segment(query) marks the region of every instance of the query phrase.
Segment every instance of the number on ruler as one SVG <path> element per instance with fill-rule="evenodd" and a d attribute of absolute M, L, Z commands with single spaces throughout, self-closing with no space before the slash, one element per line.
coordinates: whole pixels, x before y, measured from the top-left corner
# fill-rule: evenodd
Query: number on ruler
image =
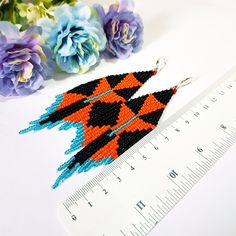
<path fill-rule="evenodd" d="M 175 129 L 176 132 L 180 132 L 180 129 L 176 128 Z"/>
<path fill-rule="evenodd" d="M 122 179 L 121 178 L 117 176 L 117 180 L 120 182 L 122 182 Z"/>
<path fill-rule="evenodd" d="M 224 95 L 226 93 L 224 91 L 220 91 L 219 93 L 220 95 Z"/>
<path fill-rule="evenodd" d="M 228 128 L 223 124 L 221 124 L 220 127 L 221 129 L 226 130 Z"/>
<path fill-rule="evenodd" d="M 141 210 L 143 210 L 146 206 L 141 200 L 135 205 Z"/>
<path fill-rule="evenodd" d="M 215 103 L 217 100 L 217 99 L 213 97 L 212 99 L 211 97 L 211 101 Z"/>
<path fill-rule="evenodd" d="M 204 105 L 203 108 L 207 110 L 209 107 L 208 105 Z"/>
<path fill-rule="evenodd" d="M 203 151 L 203 149 L 199 147 L 197 147 L 197 151 L 200 153 L 204 152 Z"/>
<path fill-rule="evenodd" d="M 106 189 L 101 190 L 103 191 L 105 195 L 109 193 L 108 192 Z"/>
<path fill-rule="evenodd" d="M 232 85 L 228 84 L 230 85 L 227 85 L 227 88 L 230 89 L 232 88 Z"/>
<path fill-rule="evenodd" d="M 200 115 L 200 113 L 198 112 L 196 112 L 193 114 L 197 117 L 201 116 Z"/>
<path fill-rule="evenodd" d="M 158 150 L 160 149 L 151 142 L 149 143 L 155 148 L 153 149 Z"/>
<path fill-rule="evenodd" d="M 190 123 L 189 120 L 185 120 L 185 123 L 188 124 Z"/>
<path fill-rule="evenodd" d="M 175 178 L 179 175 L 178 174 L 175 170 L 172 170 L 169 174 L 169 175 L 171 178 Z"/>
<path fill-rule="evenodd" d="M 71 217 L 73 221 L 76 221 L 77 219 L 78 218 L 74 215 L 71 216 Z"/>
<path fill-rule="evenodd" d="M 144 155 L 142 155 L 142 158 L 145 160 L 147 160 L 147 157 Z"/>
<path fill-rule="evenodd" d="M 130 166 L 131 168 L 131 170 L 135 170 L 136 169 L 132 166 Z"/>
<path fill-rule="evenodd" d="M 88 205 L 91 207 L 93 207 L 92 203 L 88 201 Z"/>

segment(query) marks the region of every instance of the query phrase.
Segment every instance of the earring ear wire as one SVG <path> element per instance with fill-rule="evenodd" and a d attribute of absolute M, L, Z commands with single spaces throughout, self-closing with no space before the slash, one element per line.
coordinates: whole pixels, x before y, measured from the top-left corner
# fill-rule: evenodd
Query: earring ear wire
<path fill-rule="evenodd" d="M 180 88 L 184 87 L 194 82 L 197 78 L 198 77 L 187 77 L 187 78 L 179 82 L 179 84 L 177 84 L 174 88 L 177 90 Z"/>
<path fill-rule="evenodd" d="M 164 58 L 162 57 L 158 59 L 156 63 L 156 69 L 159 73 L 162 69 L 163 71 L 163 69 L 166 65 L 167 64 L 167 60 Z"/>

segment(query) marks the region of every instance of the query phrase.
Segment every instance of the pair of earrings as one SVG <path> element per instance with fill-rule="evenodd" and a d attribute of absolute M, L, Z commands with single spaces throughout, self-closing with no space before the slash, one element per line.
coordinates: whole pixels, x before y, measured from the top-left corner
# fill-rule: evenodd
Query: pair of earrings
<path fill-rule="evenodd" d="M 59 130 L 67 130 L 71 128 L 76 128 L 76 137 L 72 140 L 70 148 L 64 154 L 69 154 L 81 148 L 73 157 L 59 167 L 58 170 L 62 172 L 55 182 L 52 188 L 56 188 L 62 182 L 76 172 L 81 173 L 103 164 L 105 165 L 112 162 L 156 127 L 163 112 L 169 101 L 179 88 L 189 83 L 190 78 L 183 80 L 180 84 L 165 90 L 144 95 L 134 99 L 130 99 L 141 87 L 150 78 L 160 72 L 166 63 L 164 59 L 158 59 L 155 69 L 147 71 L 129 73 L 109 76 L 80 85 L 62 94 L 56 96 L 56 101 L 47 109 L 45 114 L 41 115 L 39 119 L 31 122 L 29 127 L 19 132 L 22 134 L 32 131 L 37 131 L 45 128 L 50 129 L 60 124 Z"/>

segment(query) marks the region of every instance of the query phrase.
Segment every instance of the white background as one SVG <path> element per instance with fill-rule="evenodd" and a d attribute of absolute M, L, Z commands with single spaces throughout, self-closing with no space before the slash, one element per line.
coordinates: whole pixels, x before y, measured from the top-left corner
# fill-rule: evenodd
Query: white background
<path fill-rule="evenodd" d="M 216 80 L 236 63 L 236 2 L 232 0 L 168 0 L 162 1 L 152 0 L 136 1 L 136 11 L 140 13 L 144 21 L 145 29 L 143 50 L 124 61 L 101 61 L 100 65 L 86 74 L 70 76 L 63 74 L 57 75 L 55 79 L 45 83 L 45 88 L 30 96 L 18 98 L 6 98 L 0 97 L 0 158 L 1 162 L 0 181 L 1 190 L 0 195 L 0 235 L 5 236 L 23 235 L 28 236 L 67 236 L 57 217 L 57 205 L 67 196 L 93 176 L 100 171 L 100 169 L 84 174 L 74 176 L 56 190 L 52 191 L 51 186 L 58 174 L 55 170 L 63 162 L 69 158 L 63 154 L 70 144 L 70 140 L 75 136 L 74 131 L 60 132 L 55 128 L 51 131 L 45 130 L 33 134 L 17 135 L 20 129 L 27 127 L 29 121 L 36 119 L 53 100 L 55 95 L 67 90 L 81 83 L 107 75 L 154 68 L 157 58 L 162 57 L 168 58 L 168 64 L 159 76 L 154 77 L 140 90 L 139 95 L 166 88 L 174 85 L 184 78 L 190 76 L 196 76 L 200 78 L 192 85 L 180 90 L 166 110 L 163 119 L 163 121 Z M 236 236 L 236 196 L 235 185 L 236 173 L 235 169 L 236 163 L 235 157 L 236 151 L 236 146 L 223 158 L 165 218 L 150 235 L 161 236 L 200 236 L 223 236 Z M 106 0 L 105 4 L 111 2 Z"/>

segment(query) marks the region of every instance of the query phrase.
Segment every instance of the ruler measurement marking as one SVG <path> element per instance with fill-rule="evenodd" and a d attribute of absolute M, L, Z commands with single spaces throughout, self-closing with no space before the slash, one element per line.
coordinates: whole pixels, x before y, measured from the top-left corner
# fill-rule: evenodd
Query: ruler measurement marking
<path fill-rule="evenodd" d="M 141 225 L 148 233 L 149 229 L 147 228 L 146 227 L 141 221 L 140 223 Z"/>
<path fill-rule="evenodd" d="M 221 157 L 221 155 L 218 150 L 214 148 L 214 151 L 210 150 L 209 150 L 212 154 L 213 155 L 208 154 L 210 157 L 211 159 L 212 157 L 215 162 Z"/>
<path fill-rule="evenodd" d="M 181 198 L 183 198 L 176 194 L 176 193 L 173 188 L 174 193 L 173 191 L 173 195 L 177 198 L 175 199 L 178 199 L 177 203 Z"/>
<path fill-rule="evenodd" d="M 189 188 L 185 188 L 187 187 L 181 182 L 183 181 L 179 181 L 183 184 L 181 186 L 187 193 L 188 189 Z"/>
<path fill-rule="evenodd" d="M 135 236 L 131 230 L 130 233 L 133 235 L 131 236 Z"/>
<path fill-rule="evenodd" d="M 166 203 L 162 205 L 158 205 L 158 206 L 161 212 L 162 211 L 165 215 L 170 209 L 166 204 Z"/>
<path fill-rule="evenodd" d="M 228 145 L 228 149 L 227 147 L 228 150 L 232 145 L 232 141 L 230 141 L 227 139 L 225 139 L 221 137 L 221 140 L 225 143 L 223 144 Z"/>
<path fill-rule="evenodd" d="M 163 216 L 159 215 L 159 214 L 151 205 L 150 207 L 160 218 L 160 220 L 157 216 L 157 218 L 159 222 L 162 217 Z"/>
<path fill-rule="evenodd" d="M 157 211 L 159 214 L 160 215 L 160 219 L 161 219 L 165 216 L 165 212 L 164 214 L 160 209 L 157 209 Z"/>
<path fill-rule="evenodd" d="M 163 210 L 159 204 L 156 204 L 156 205 L 158 209 L 157 210 L 161 216 L 162 218 L 168 211 L 167 209 L 166 212 Z M 165 208 L 164 207 L 164 209 L 165 209 Z"/>
<path fill-rule="evenodd" d="M 206 159 L 202 160 L 201 161 L 207 164 L 209 167 L 210 168 L 215 165 L 215 164 L 218 160 L 219 158 L 213 156 L 209 154 L 208 155 L 209 159 L 207 161 Z"/>
<path fill-rule="evenodd" d="M 181 191 L 178 190 L 180 189 L 176 189 L 177 192 L 182 196 L 183 195 Z"/>
<path fill-rule="evenodd" d="M 171 209 L 173 204 L 168 197 L 165 197 L 166 201 L 166 203 L 169 207 Z"/>
<path fill-rule="evenodd" d="M 144 228 L 140 226 L 141 231 L 144 233 L 145 236 L 148 231 L 147 232 L 143 229 Z M 141 221 L 139 224 L 141 225 Z"/>
<path fill-rule="evenodd" d="M 152 211 L 152 215 L 151 212 L 148 213 L 150 217 L 154 220 L 154 224 L 156 224 L 158 220 L 158 216 L 157 218 L 156 216 Z"/>
<path fill-rule="evenodd" d="M 229 145 L 225 143 L 219 142 L 225 149 L 224 152 L 225 152 L 231 147 Z"/>
<path fill-rule="evenodd" d="M 155 223 L 152 221 L 153 220 L 149 218 L 151 217 L 148 217 L 149 223 L 150 221 L 151 229 Z"/>
<path fill-rule="evenodd" d="M 205 159 L 208 160 L 208 158 L 206 157 L 200 152 L 196 150 L 195 151 L 196 153 Z"/>
<path fill-rule="evenodd" d="M 148 231 L 149 233 L 152 228 L 150 228 L 150 227 L 145 221 L 144 223 L 148 229 Z"/>
<path fill-rule="evenodd" d="M 137 231 L 143 236 L 144 234 L 137 228 L 135 224 L 132 224 Z"/>
<path fill-rule="evenodd" d="M 226 136 L 226 140 L 222 138 L 222 140 L 225 140 L 225 142 L 229 143 L 229 148 L 234 144 L 234 140 L 232 140 L 227 137 Z"/>
<path fill-rule="evenodd" d="M 192 177 L 192 175 L 188 173 L 187 175 L 189 176 L 189 180 L 193 183 L 194 186 L 196 184 L 196 180 Z"/>
<path fill-rule="evenodd" d="M 204 175 L 206 171 L 201 169 L 203 168 L 201 167 L 196 161 L 196 165 L 197 163 L 199 167 L 200 166 L 200 168 L 196 167 L 195 168 L 196 171 L 200 174 L 200 178 Z"/>
<path fill-rule="evenodd" d="M 236 137 L 235 133 L 232 132 L 232 133 L 233 134 L 229 135 L 233 142 L 234 141 L 235 142 L 236 141 Z"/>
<path fill-rule="evenodd" d="M 145 216 L 135 207 L 134 208 L 144 219 L 149 225 L 150 228 L 151 224 Z"/>
<path fill-rule="evenodd" d="M 176 198 L 176 196 L 168 190 L 167 191 L 172 197 L 173 199 L 174 197 L 175 203 L 173 204 L 176 204 L 178 202 L 179 198 Z"/>
<path fill-rule="evenodd" d="M 208 151 L 212 153 L 212 155 L 208 153 L 208 157 L 210 157 L 204 160 L 208 163 L 208 164 L 213 165 L 217 162 L 215 161 L 218 161 L 219 157 L 220 157 L 218 153 L 216 152 L 211 151 L 213 150 L 208 149 Z"/>
<path fill-rule="evenodd" d="M 199 178 L 200 180 L 204 174 L 201 173 L 198 167 L 195 167 L 195 172 Z"/>
<path fill-rule="evenodd" d="M 85 192 L 86 195 L 90 190 L 89 187 L 89 183 L 88 185 L 86 185 L 84 190 Z"/>
<path fill-rule="evenodd" d="M 63 204 L 66 210 L 71 214 L 72 214 L 70 210 L 69 211 L 69 207 L 68 207 L 64 204 Z"/>
<path fill-rule="evenodd" d="M 224 155 L 225 151 L 226 153 L 227 147 L 225 147 L 222 143 L 218 141 L 218 146 L 220 146 Z"/>
<path fill-rule="evenodd" d="M 177 193 L 172 193 L 171 191 L 167 190 L 168 192 L 176 202 L 175 201 L 175 205 L 179 200 L 179 197 L 175 194 Z"/>
<path fill-rule="evenodd" d="M 71 200 L 71 196 L 68 200 L 68 204 L 69 206 L 73 205 L 73 201 Z"/>
<path fill-rule="evenodd" d="M 187 189 L 188 192 L 191 188 L 187 185 L 188 184 L 183 181 L 181 179 L 180 182 L 184 187 L 186 189 Z M 177 191 L 174 189 L 176 193 L 177 193 L 181 196 L 183 196 L 177 192 L 179 191 Z"/>
<path fill-rule="evenodd" d="M 220 129 L 227 134 L 232 138 L 235 140 L 235 135 L 234 137 L 235 133 L 231 134 L 227 131 L 223 129 Z"/>
<path fill-rule="evenodd" d="M 161 201 L 163 205 L 159 206 L 161 205 L 157 204 L 158 207 L 161 212 L 164 213 L 164 216 L 170 209 L 166 204 L 165 202 L 161 200 Z"/>
<path fill-rule="evenodd" d="M 203 160 L 200 162 L 204 163 L 202 164 L 208 167 L 206 171 L 206 173 L 211 169 L 214 164 L 213 165 L 209 165 L 208 163 Z"/>
<path fill-rule="evenodd" d="M 218 147 L 218 149 L 214 149 L 219 152 L 220 152 L 220 155 L 223 155 L 224 153 L 224 151 L 221 146 L 220 146 L 215 142 L 213 140 L 213 144 L 217 147 Z"/>
<path fill-rule="evenodd" d="M 143 229 L 144 228 L 140 226 L 140 230 L 142 231 L 145 236 L 147 232 Z"/>
<path fill-rule="evenodd" d="M 192 175 L 191 175 L 194 180 L 195 178 L 196 183 L 198 181 L 198 177 L 197 179 L 195 172 L 188 166 L 187 165 L 187 169 L 192 172 Z"/>
<path fill-rule="evenodd" d="M 209 159 L 207 160 L 208 159 L 201 160 L 201 162 L 208 166 L 210 168 L 215 164 L 216 160 L 213 159 L 212 161 L 212 158 Z M 209 154 L 208 155 L 209 157 Z"/>
<path fill-rule="evenodd" d="M 201 174 L 202 175 L 201 178 L 207 173 L 210 168 L 209 167 L 207 168 L 206 166 L 202 165 L 201 166 L 198 162 L 199 167 L 197 168 L 198 170 Z"/>
<path fill-rule="evenodd" d="M 203 169 L 203 175 L 208 172 L 207 171 L 211 168 L 211 165 L 208 165 L 207 163 L 203 163 L 201 160 L 202 164 L 199 163 L 199 162 L 196 162 L 198 166 L 199 165 L 199 167 Z M 202 164 L 204 164 L 202 165 Z"/>
<path fill-rule="evenodd" d="M 195 185 L 188 180 L 190 179 L 187 179 L 183 174 L 182 176 L 185 180 L 187 182 L 182 182 L 184 183 L 188 186 L 189 184 L 189 189 L 190 189 Z"/>
<path fill-rule="evenodd" d="M 166 177 L 179 188 L 179 191 L 180 189 L 183 193 L 184 194 L 185 193 L 181 187 L 172 179 L 170 178 L 172 177 L 168 176 Z"/>
<path fill-rule="evenodd" d="M 150 213 L 148 214 L 151 218 L 148 219 L 153 223 L 154 226 L 156 224 L 156 220 L 152 217 Z"/>
<path fill-rule="evenodd" d="M 127 236 L 126 235 L 121 229 L 120 232 L 121 232 L 123 236 Z"/>
<path fill-rule="evenodd" d="M 190 178 L 194 181 L 195 184 L 197 182 L 199 178 L 192 169 L 191 171 L 191 174 L 189 174 Z M 188 168 L 189 170 L 191 169 L 189 168 Z"/>

